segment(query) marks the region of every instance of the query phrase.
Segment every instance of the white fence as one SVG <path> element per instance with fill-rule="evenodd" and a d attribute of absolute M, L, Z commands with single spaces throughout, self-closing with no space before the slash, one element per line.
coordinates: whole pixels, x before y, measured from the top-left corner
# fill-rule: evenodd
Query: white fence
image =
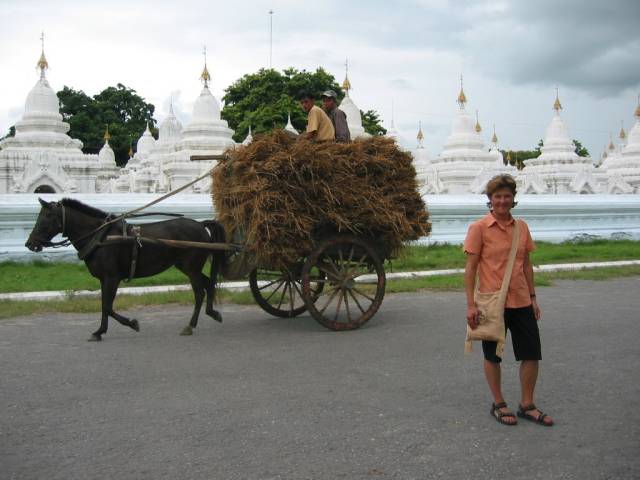
<path fill-rule="evenodd" d="M 559 242 L 583 235 L 589 235 L 610 238 L 626 237 L 640 239 L 640 195 L 519 195 L 514 214 L 528 222 L 534 239 Z M 49 249 L 37 254 L 28 251 L 23 245 L 35 223 L 40 207 L 38 196 L 48 201 L 58 200 L 65 195 L 6 194 L 0 196 L 0 261 L 13 260 L 20 261 L 40 259 L 69 260 L 77 259 L 73 248 Z M 429 195 L 425 197 L 433 225 L 431 237 L 421 239 L 419 243 L 462 243 L 469 223 L 487 213 L 486 197 L 481 195 Z M 215 218 L 210 195 L 201 194 L 178 194 L 150 208 L 149 212 L 179 213 L 198 220 Z M 107 212 L 120 213 L 143 205 L 156 198 L 156 194 L 69 194 L 74 198 Z M 154 221 L 159 218 L 145 217 L 138 222 Z"/>

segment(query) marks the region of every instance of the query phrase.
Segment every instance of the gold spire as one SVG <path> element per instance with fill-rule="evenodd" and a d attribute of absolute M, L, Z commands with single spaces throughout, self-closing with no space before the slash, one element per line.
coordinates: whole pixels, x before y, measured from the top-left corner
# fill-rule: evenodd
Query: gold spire
<path fill-rule="evenodd" d="M 560 101 L 559 99 L 558 88 L 556 85 L 556 98 L 552 108 L 558 112 L 562 109 L 562 106 Z"/>
<path fill-rule="evenodd" d="M 41 41 L 41 55 L 37 63 L 37 67 L 41 72 L 41 77 L 44 77 L 44 71 L 49 68 L 49 66 L 45 56 L 44 49 L 44 32 L 42 32 L 40 37 Z"/>
<path fill-rule="evenodd" d="M 608 155 L 606 148 L 605 149 L 602 155 L 602 158 L 605 159 L 609 156 Z"/>
<path fill-rule="evenodd" d="M 616 148 L 615 147 L 613 143 L 612 136 L 610 133 L 610 142 L 608 146 L 608 149 L 612 151 Z"/>
<path fill-rule="evenodd" d="M 497 144 L 498 142 L 498 140 L 495 129 L 495 123 L 493 126 L 493 133 L 492 140 L 491 138 L 492 143 Z"/>
<path fill-rule="evenodd" d="M 640 120 L 640 95 L 638 95 L 638 104 L 635 110 L 634 115 L 636 118 Z"/>
<path fill-rule="evenodd" d="M 463 89 L 463 75 L 461 75 L 460 78 L 460 84 L 461 86 L 459 94 L 457 100 L 457 102 L 460 106 L 460 108 L 464 108 L 464 105 L 467 103 L 467 99 Z"/>
<path fill-rule="evenodd" d="M 128 153 L 130 160 L 134 155 L 133 149 L 132 147 L 132 143 L 130 143 L 130 147 Z"/>
<path fill-rule="evenodd" d="M 342 84 L 342 87 L 345 91 L 347 96 L 348 96 L 351 86 L 350 82 L 348 78 L 348 59 L 346 59 L 345 62 L 345 78 Z"/>
<path fill-rule="evenodd" d="M 417 136 L 417 140 L 421 143 L 424 139 L 424 135 L 421 126 L 421 120 L 419 123 L 419 130 Z"/>
<path fill-rule="evenodd" d="M 204 63 L 204 67 L 200 76 L 200 79 L 203 83 L 205 87 L 208 87 L 211 80 L 211 77 L 207 67 L 206 56 L 206 44 L 203 48 Z"/>
<path fill-rule="evenodd" d="M 478 111 L 476 108 L 476 120 L 475 129 L 476 133 L 480 134 L 482 130 L 480 123 L 479 125 Z"/>
<path fill-rule="evenodd" d="M 624 141 L 626 138 L 626 133 L 624 129 L 623 122 L 623 120 L 621 120 L 621 129 L 619 133 L 619 138 Z"/>
<path fill-rule="evenodd" d="M 105 131 L 103 138 L 104 138 L 105 142 L 105 143 L 109 141 L 111 137 L 111 135 L 110 135 L 108 126 L 107 124 Z"/>

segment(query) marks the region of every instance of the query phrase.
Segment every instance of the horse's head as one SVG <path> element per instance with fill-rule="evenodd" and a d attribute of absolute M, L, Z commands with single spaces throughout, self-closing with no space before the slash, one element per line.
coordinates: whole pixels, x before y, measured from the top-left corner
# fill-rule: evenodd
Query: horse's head
<path fill-rule="evenodd" d="M 42 207 L 37 218 L 36 223 L 25 245 L 30 251 L 38 252 L 42 251 L 43 247 L 47 245 L 55 235 L 63 232 L 63 208 L 61 202 L 47 202 L 39 198 L 39 201 Z"/>

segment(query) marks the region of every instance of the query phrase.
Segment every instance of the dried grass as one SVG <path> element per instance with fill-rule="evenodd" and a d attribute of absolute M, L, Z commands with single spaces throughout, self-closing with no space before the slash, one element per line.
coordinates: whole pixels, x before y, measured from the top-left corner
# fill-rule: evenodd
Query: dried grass
<path fill-rule="evenodd" d="M 425 205 L 418 191 L 415 171 L 410 154 L 399 149 L 393 140 L 381 137 L 375 137 L 346 144 L 330 143 L 315 143 L 302 139 L 295 139 L 281 130 L 271 134 L 259 136 L 249 145 L 229 150 L 227 159 L 219 162 L 213 172 L 213 200 L 221 222 L 227 230 L 228 238 L 232 238 L 235 230 L 241 229 L 248 254 L 255 258 L 258 265 L 279 268 L 285 267 L 308 255 L 319 240 L 331 233 L 346 232 L 376 240 L 384 247 L 387 256 L 399 250 L 404 242 L 428 235 L 431 227 Z"/>

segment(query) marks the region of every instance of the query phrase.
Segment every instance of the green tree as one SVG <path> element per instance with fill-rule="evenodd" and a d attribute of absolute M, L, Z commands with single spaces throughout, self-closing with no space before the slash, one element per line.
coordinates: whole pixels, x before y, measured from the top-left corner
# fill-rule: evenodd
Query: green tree
<path fill-rule="evenodd" d="M 578 140 L 574 139 L 572 141 L 575 147 L 575 151 L 578 156 L 585 157 L 589 156 L 589 152 L 587 148 L 582 145 Z M 536 149 L 539 155 L 540 151 L 541 153 L 541 148 L 543 145 L 543 141 L 541 138 Z"/>
<path fill-rule="evenodd" d="M 578 140 L 574 139 L 573 138 L 573 143 L 575 146 L 575 151 L 577 155 L 581 157 L 585 157 L 589 156 L 589 152 L 587 148 L 582 145 Z"/>
<path fill-rule="evenodd" d="M 293 126 L 300 131 L 306 127 L 306 115 L 296 99 L 301 91 L 313 92 L 318 97 L 324 91 L 330 89 L 335 90 L 340 101 L 344 96 L 344 92 L 331 74 L 320 67 L 313 72 L 288 68 L 281 72 L 273 69 L 261 69 L 257 72 L 244 75 L 226 89 L 223 98 L 225 104 L 221 114 L 235 132 L 234 139 L 239 142 L 246 138 L 250 125 L 254 134 L 268 132 L 286 125 L 288 113 L 290 114 Z M 371 111 L 369 128 L 375 133 L 380 126 L 376 112 Z"/>
<path fill-rule="evenodd" d="M 13 124 L 11 127 L 10 125 L 8 132 L 5 136 L 1 137 L 0 136 L 0 140 L 2 140 L 9 137 L 14 137 L 15 135 L 15 127 Z"/>
<path fill-rule="evenodd" d="M 63 119 L 70 124 L 69 136 L 82 140 L 84 153 L 98 153 L 104 142 L 103 138 L 107 124 L 111 137 L 110 144 L 115 153 L 116 161 L 120 166 L 126 164 L 130 145 L 135 143 L 145 129 L 148 123 L 153 132 L 157 132 L 153 115 L 155 109 L 154 105 L 146 103 L 134 90 L 118 83 L 116 87 L 108 87 L 94 97 L 90 97 L 82 91 L 77 91 L 66 86 L 58 93 Z"/>
<path fill-rule="evenodd" d="M 381 121 L 377 112 L 373 110 L 369 110 L 364 113 L 361 109 L 362 123 L 364 128 L 366 132 L 372 135 L 385 135 L 388 131 L 381 125 Z"/>

